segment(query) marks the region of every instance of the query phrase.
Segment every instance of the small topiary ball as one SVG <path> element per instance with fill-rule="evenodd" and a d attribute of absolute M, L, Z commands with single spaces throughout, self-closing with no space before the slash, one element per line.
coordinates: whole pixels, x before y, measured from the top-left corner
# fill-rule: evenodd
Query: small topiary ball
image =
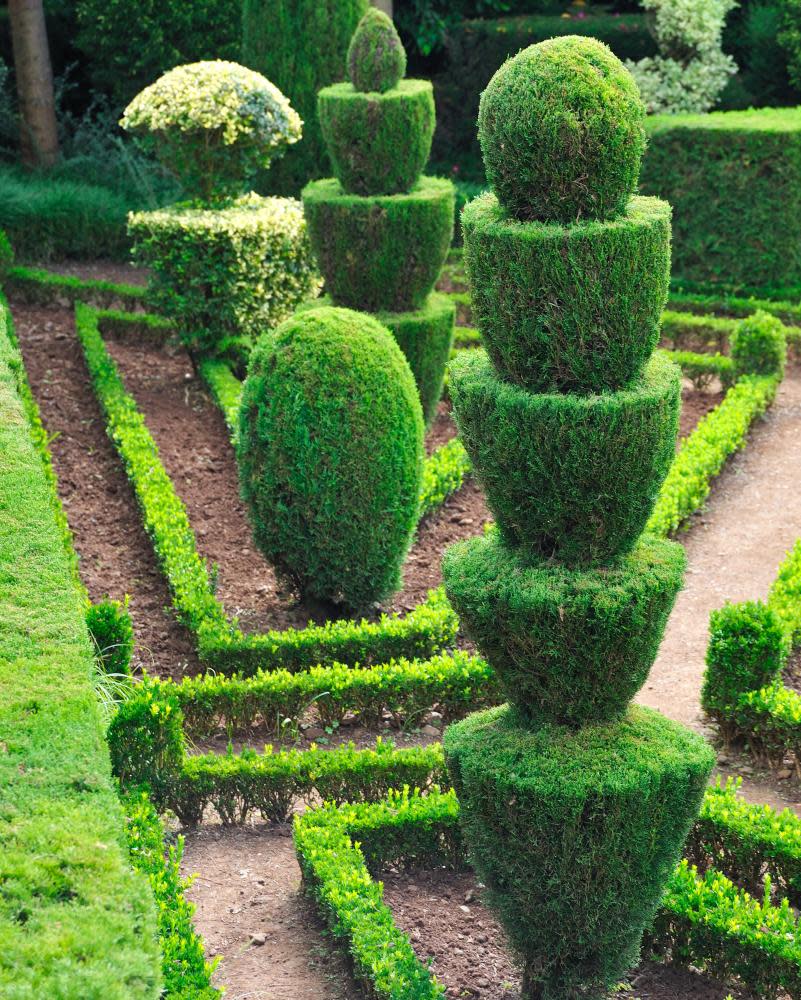
<path fill-rule="evenodd" d="M 344 309 L 327 307 L 297 314 L 261 338 L 252 354 L 241 405 L 238 453 L 242 494 L 248 506 L 256 542 L 263 553 L 303 596 L 358 610 L 393 593 L 400 585 L 401 567 L 417 523 L 424 453 L 423 418 L 414 379 L 407 362 L 389 331 L 371 316 Z"/>
<path fill-rule="evenodd" d="M 784 324 L 776 317 L 761 310 L 739 323 L 731 337 L 730 348 L 736 375 L 779 375 L 784 372 L 787 350 Z"/>
<path fill-rule="evenodd" d="M 567 36 L 552 39 L 525 49 L 498 70 L 481 96 L 478 130 L 487 176 L 501 204 L 517 219 L 569 222 L 585 218 L 607 219 L 622 212 L 636 187 L 646 140 L 645 127 L 646 110 L 632 75 L 604 44 L 592 38 Z"/>
<path fill-rule="evenodd" d="M 385 92 L 395 87 L 406 72 L 406 52 L 392 21 L 384 12 L 372 7 L 360 21 L 350 43 L 347 56 L 347 62 L 349 77 L 355 89 L 362 92 Z"/>

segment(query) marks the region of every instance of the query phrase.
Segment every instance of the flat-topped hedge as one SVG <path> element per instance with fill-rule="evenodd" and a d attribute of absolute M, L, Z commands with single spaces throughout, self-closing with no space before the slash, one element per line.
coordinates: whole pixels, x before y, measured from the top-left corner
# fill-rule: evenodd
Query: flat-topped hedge
<path fill-rule="evenodd" d="M 0 599 L 4 607 L 0 640 L 0 847 L 0 995 L 11 1000 L 40 1000 L 44 997 L 80 997 L 84 1000 L 128 1000 L 159 997 L 162 983 L 154 906 L 146 881 L 129 869 L 122 812 L 111 782 L 109 760 L 91 680 L 92 648 L 84 620 L 82 603 L 53 512 L 51 489 L 31 438 L 18 386 L 22 377 L 21 361 L 10 331 L 8 310 L 0 299 Z"/>

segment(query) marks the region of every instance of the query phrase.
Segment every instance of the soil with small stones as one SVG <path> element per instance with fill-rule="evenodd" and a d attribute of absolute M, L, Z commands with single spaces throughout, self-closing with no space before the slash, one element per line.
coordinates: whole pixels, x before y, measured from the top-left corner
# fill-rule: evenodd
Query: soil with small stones
<path fill-rule="evenodd" d="M 170 608 L 170 595 L 143 526 L 138 506 L 118 456 L 105 431 L 105 422 L 94 395 L 75 331 L 72 310 L 25 306 L 11 301 L 12 314 L 31 386 L 47 431 L 61 498 L 80 560 L 80 575 L 92 601 L 108 596 L 119 600 L 130 594 L 136 641 L 135 663 L 156 672 L 176 676 L 200 670 L 191 636 L 180 626 Z"/>
<path fill-rule="evenodd" d="M 384 873 L 384 898 L 393 912 L 396 924 L 408 934 L 417 956 L 424 962 L 432 961 L 432 971 L 445 987 L 447 997 L 481 1000 L 517 1000 L 520 996 L 520 972 L 507 948 L 504 933 L 495 917 L 481 902 L 481 889 L 473 873 L 455 873 L 443 870 Z M 634 1000 L 723 1000 L 730 995 L 740 1000 L 751 996 L 733 990 L 705 976 L 677 968 L 646 962 L 627 977 L 628 990 L 613 995 Z"/>

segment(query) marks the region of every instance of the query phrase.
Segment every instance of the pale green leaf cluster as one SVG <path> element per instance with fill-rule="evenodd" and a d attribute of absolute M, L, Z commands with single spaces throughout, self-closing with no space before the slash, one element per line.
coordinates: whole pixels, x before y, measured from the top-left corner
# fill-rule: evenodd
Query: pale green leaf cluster
<path fill-rule="evenodd" d="M 705 112 L 713 107 L 729 78 L 738 70 L 733 58 L 722 51 L 722 35 L 727 14 L 737 5 L 737 0 L 642 0 L 642 6 L 652 14 L 653 28 L 659 48 L 659 55 L 626 64 L 634 75 L 649 113 Z"/>

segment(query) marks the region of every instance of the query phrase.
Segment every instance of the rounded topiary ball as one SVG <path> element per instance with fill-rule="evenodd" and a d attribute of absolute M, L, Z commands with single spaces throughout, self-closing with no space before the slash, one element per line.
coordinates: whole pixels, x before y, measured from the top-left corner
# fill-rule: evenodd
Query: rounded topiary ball
<path fill-rule="evenodd" d="M 256 543 L 282 576 L 288 578 L 303 596 L 359 610 L 399 588 L 401 567 L 417 521 L 424 452 L 423 418 L 414 379 L 404 356 L 389 331 L 372 317 L 344 309 L 328 307 L 299 313 L 260 339 L 252 354 L 241 405 L 238 450 L 242 495 L 248 505 Z"/>
<path fill-rule="evenodd" d="M 646 140 L 644 125 L 647 113 L 632 75 L 605 45 L 592 38 L 567 36 L 546 41 L 525 49 L 498 70 L 481 96 L 478 132 L 488 179 L 501 203 L 514 216 L 522 220 L 538 219 L 571 222 L 585 217 L 603 219 L 619 214 L 636 188 Z"/>
<path fill-rule="evenodd" d="M 406 52 L 392 21 L 387 14 L 372 7 L 362 18 L 351 40 L 347 56 L 348 73 L 352 84 L 358 92 L 385 92 L 395 87 L 404 76 L 406 69 Z"/>
<path fill-rule="evenodd" d="M 785 327 L 777 317 L 760 310 L 739 323 L 732 335 L 730 345 L 731 357 L 734 363 L 736 375 L 781 375 L 784 371 L 787 353 Z"/>

